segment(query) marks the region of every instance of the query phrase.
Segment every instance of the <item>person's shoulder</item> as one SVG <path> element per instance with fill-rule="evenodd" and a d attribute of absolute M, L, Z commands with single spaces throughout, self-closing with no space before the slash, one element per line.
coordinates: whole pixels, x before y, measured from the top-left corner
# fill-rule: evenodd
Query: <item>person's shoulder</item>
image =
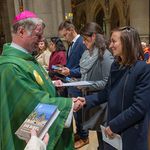
<path fill-rule="evenodd" d="M 134 67 L 135 74 L 136 73 L 140 74 L 138 73 L 142 74 L 145 73 L 149 73 L 150 75 L 150 64 L 148 64 L 144 61 L 137 61 Z"/>
<path fill-rule="evenodd" d="M 104 51 L 104 53 L 103 57 L 105 58 L 110 57 L 114 59 L 114 58 L 111 52 L 107 49 Z"/>
<path fill-rule="evenodd" d="M 50 49 L 46 49 L 43 53 L 46 55 L 50 54 L 52 53 L 48 50 Z"/>
<path fill-rule="evenodd" d="M 62 51 L 58 51 L 57 54 L 57 55 L 62 56 L 66 55 L 66 51 L 60 50 Z"/>
<path fill-rule="evenodd" d="M 1 76 L 5 77 L 3 78 L 8 78 L 13 76 L 17 76 L 18 73 L 21 72 L 21 68 L 16 64 L 8 62 L 4 62 L 6 63 L 0 65 L 0 72 Z"/>
<path fill-rule="evenodd" d="M 60 51 L 55 51 L 54 54 L 57 55 L 65 54 L 67 52 L 63 50 L 58 50 Z"/>
<path fill-rule="evenodd" d="M 112 64 L 114 60 L 114 58 L 112 54 L 109 50 L 105 49 L 107 50 L 104 51 L 103 58 L 102 62 L 105 63 Z"/>
<path fill-rule="evenodd" d="M 1 64 L 5 65 L 10 64 L 8 65 L 17 64 L 19 60 L 20 63 L 20 58 L 9 55 L 10 56 L 5 55 L 7 56 L 3 55 L 1 55 L 0 58 L 0 64 L 3 65 Z"/>
<path fill-rule="evenodd" d="M 112 54 L 107 48 L 104 52 L 104 55 L 112 55 Z"/>
<path fill-rule="evenodd" d="M 85 45 L 83 43 L 83 39 L 81 35 L 79 35 L 78 38 L 77 38 L 75 43 L 77 43 L 83 45 Z"/>
<path fill-rule="evenodd" d="M 81 35 L 79 35 L 79 36 L 74 44 L 75 45 L 74 48 L 82 50 L 82 53 L 86 48 L 85 44 L 83 44 L 83 39 Z"/>
<path fill-rule="evenodd" d="M 139 68 L 144 68 L 147 67 L 145 68 L 150 67 L 150 65 L 145 62 L 147 61 L 140 60 L 135 63 L 135 67 L 141 69 Z"/>
<path fill-rule="evenodd" d="M 67 52 L 65 50 L 61 50 L 56 52 L 59 54 L 65 54 Z"/>

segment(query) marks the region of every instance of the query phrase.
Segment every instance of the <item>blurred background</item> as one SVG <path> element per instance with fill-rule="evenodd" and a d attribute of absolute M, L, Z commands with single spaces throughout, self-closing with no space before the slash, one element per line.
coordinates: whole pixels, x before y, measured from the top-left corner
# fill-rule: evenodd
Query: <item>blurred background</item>
<path fill-rule="evenodd" d="M 15 15 L 20 12 L 24 10 L 29 10 L 33 11 L 39 15 L 44 21 L 46 25 L 45 33 L 44 34 L 47 38 L 52 36 L 56 36 L 57 34 L 58 25 L 64 20 L 67 19 L 71 20 L 75 25 L 78 31 L 80 31 L 80 28 L 87 22 L 94 21 L 98 23 L 102 27 L 104 31 L 106 36 L 109 36 L 111 29 L 116 28 L 114 27 L 121 26 L 130 25 L 134 27 L 138 30 L 140 34 L 141 40 L 147 42 L 145 43 L 150 43 L 150 11 L 149 7 L 150 3 L 149 0 L 0 0 L 0 50 L 2 47 L 3 43 L 11 41 L 11 31 L 10 33 L 12 21 Z"/>

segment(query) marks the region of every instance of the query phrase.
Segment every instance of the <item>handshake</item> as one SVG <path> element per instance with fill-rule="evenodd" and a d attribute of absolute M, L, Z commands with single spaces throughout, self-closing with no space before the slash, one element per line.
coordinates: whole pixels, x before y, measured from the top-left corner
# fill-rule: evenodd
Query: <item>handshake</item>
<path fill-rule="evenodd" d="M 74 102 L 74 106 L 73 111 L 76 112 L 83 107 L 86 103 L 86 101 L 84 97 L 78 97 L 76 98 L 72 98 L 73 102 Z"/>
<path fill-rule="evenodd" d="M 86 101 L 84 97 L 78 97 L 76 98 L 72 98 L 73 103 L 74 101 L 74 106 L 73 111 L 76 112 L 83 107 L 86 103 Z M 53 84 L 56 86 L 54 87 L 61 88 L 63 83 L 61 80 L 55 80 L 54 82 L 53 80 Z"/>

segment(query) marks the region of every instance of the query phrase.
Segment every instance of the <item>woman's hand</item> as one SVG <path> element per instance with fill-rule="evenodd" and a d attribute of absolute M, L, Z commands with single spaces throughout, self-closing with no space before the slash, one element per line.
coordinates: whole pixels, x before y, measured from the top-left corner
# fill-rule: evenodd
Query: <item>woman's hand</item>
<path fill-rule="evenodd" d="M 116 133 L 113 133 L 109 126 L 107 127 L 106 127 L 104 131 L 106 136 L 107 137 L 111 139 L 115 138 L 114 137 L 114 134 Z"/>
<path fill-rule="evenodd" d="M 62 67 L 60 72 L 59 73 L 65 76 L 69 76 L 70 74 L 70 69 L 66 67 Z"/>
<path fill-rule="evenodd" d="M 56 81 L 52 81 L 56 88 L 57 87 L 62 87 L 63 83 L 61 80 L 54 80 Z"/>

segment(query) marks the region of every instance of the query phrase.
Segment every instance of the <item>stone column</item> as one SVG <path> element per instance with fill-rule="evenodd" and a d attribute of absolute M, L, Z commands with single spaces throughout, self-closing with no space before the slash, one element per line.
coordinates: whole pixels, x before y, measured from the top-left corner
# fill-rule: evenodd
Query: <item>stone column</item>
<path fill-rule="evenodd" d="M 45 1 L 37 0 L 32 0 L 28 1 L 24 0 L 25 9 L 27 9 L 33 11 L 38 14 L 39 17 L 42 18 L 46 25 L 45 31 L 44 34 L 45 37 L 57 36 L 57 32 L 59 23 L 64 19 L 63 10 L 62 1 L 60 0 L 43 0 Z"/>
<path fill-rule="evenodd" d="M 71 0 L 63 0 L 63 3 L 64 15 L 67 13 L 71 13 L 72 12 L 71 7 Z"/>
<path fill-rule="evenodd" d="M 107 33 L 105 33 L 108 38 L 110 36 L 111 26 L 111 19 L 108 17 L 107 16 L 104 20 L 105 26 L 105 32 Z"/>
<path fill-rule="evenodd" d="M 64 19 L 64 13 L 62 0 L 57 0 L 57 10 L 59 10 L 55 13 L 58 13 L 57 24 L 58 27 L 59 25 Z"/>
<path fill-rule="evenodd" d="M 18 0 L 14 0 L 14 9 L 15 15 L 19 13 L 19 1 Z"/>
<path fill-rule="evenodd" d="M 12 21 L 15 15 L 14 10 L 14 0 L 9 0 L 11 1 L 7 0 L 3 0 L 1 4 L 1 9 L 2 19 L 3 33 L 5 36 L 5 40 L 6 42 L 10 42 L 11 40 L 11 30 L 10 30 L 12 23 Z"/>
<path fill-rule="evenodd" d="M 148 44 L 149 36 L 149 21 L 150 23 L 149 16 L 149 0 L 132 0 L 130 3 L 130 22 L 131 26 L 135 27 L 138 31 L 141 37 L 142 42 L 143 41 L 146 41 Z"/>

